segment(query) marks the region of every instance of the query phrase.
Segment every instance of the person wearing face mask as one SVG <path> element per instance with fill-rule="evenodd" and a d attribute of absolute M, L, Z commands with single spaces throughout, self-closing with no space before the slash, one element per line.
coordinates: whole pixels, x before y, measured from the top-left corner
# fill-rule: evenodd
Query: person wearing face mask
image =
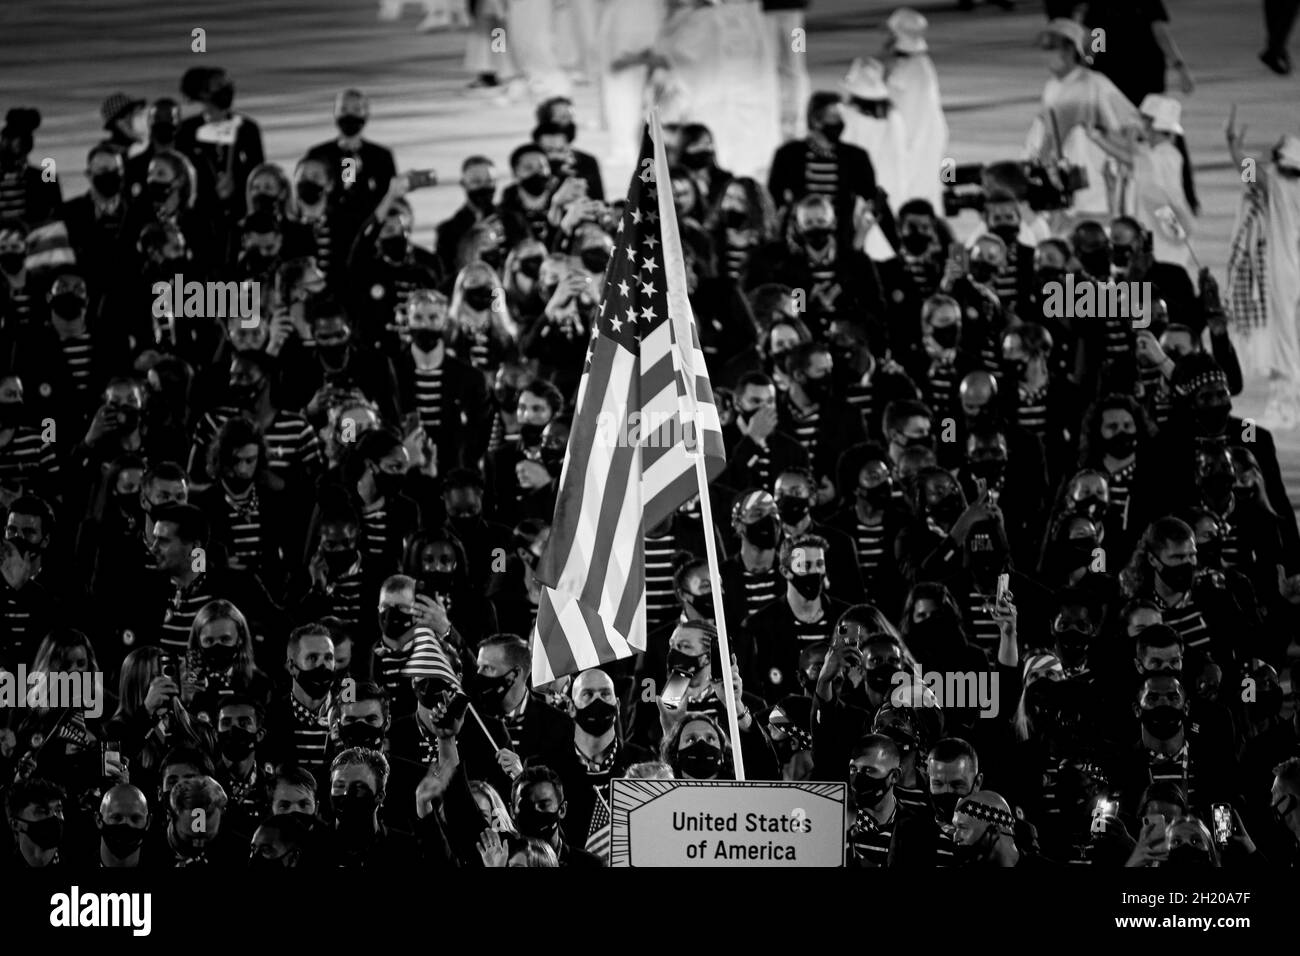
<path fill-rule="evenodd" d="M 223 68 L 195 67 L 185 72 L 180 85 L 180 92 L 189 101 L 200 105 L 200 112 L 182 121 L 176 130 L 175 147 L 188 156 L 201 171 L 201 178 L 210 184 L 216 201 L 214 205 L 228 221 L 236 221 L 249 211 L 246 201 L 245 187 L 252 171 L 265 161 L 260 128 L 252 118 L 232 110 L 235 91 L 233 82 Z"/>
<path fill-rule="evenodd" d="M 767 190 L 779 208 L 784 210 L 811 193 L 831 195 L 838 222 L 845 226 L 852 223 L 856 198 L 872 203 L 878 198 L 876 177 L 869 155 L 860 148 L 841 141 L 845 126 L 841 108 L 841 95 L 835 92 L 819 91 L 810 96 L 807 112 L 808 134 L 806 139 L 789 141 L 778 148 L 773 155 Z M 835 184 L 833 190 L 826 187 L 831 181 Z"/>
<path fill-rule="evenodd" d="M 857 409 L 844 403 L 835 386 L 834 362 L 830 348 L 824 344 L 812 342 L 798 345 L 782 355 L 781 364 L 787 388 L 782 401 L 778 401 L 778 425 L 784 433 L 798 441 L 807 453 L 817 480 L 819 497 L 834 493 L 832 480 L 836 473 L 836 463 L 842 450 L 865 440 L 866 434 L 861 415 Z"/>
<path fill-rule="evenodd" d="M 41 124 L 41 116 L 38 110 L 29 108 L 13 108 L 7 111 L 5 122 L 0 131 L 0 190 L 7 198 L 5 214 L 28 223 L 39 224 L 59 214 L 63 202 L 61 186 L 56 178 L 47 178 L 44 169 L 28 162 L 28 158 L 34 147 L 34 134 Z"/>
<path fill-rule="evenodd" d="M 106 868 L 123 868 L 148 869 L 152 862 L 144 858 L 143 846 L 148 834 L 152 816 L 144 793 L 138 788 L 129 784 L 117 784 L 106 791 L 99 803 L 95 821 L 99 836 L 96 847 L 99 866 Z"/>
<path fill-rule="evenodd" d="M 539 129 L 547 124 L 554 124 L 546 127 L 553 130 L 547 137 L 561 136 L 564 150 L 573 175 L 586 181 L 588 185 L 588 196 L 595 199 L 605 199 L 598 160 L 592 155 L 572 147 L 577 131 L 572 99 L 562 96 L 546 99 L 537 106 L 535 116 Z M 535 142 L 544 147 L 561 145 L 548 139 L 540 139 L 536 128 L 532 137 Z"/>
<path fill-rule="evenodd" d="M 446 516 L 444 530 L 464 552 L 464 565 L 456 559 L 455 573 L 468 583 L 468 591 L 479 594 L 494 595 L 503 585 L 508 572 L 492 559 L 499 547 L 500 553 L 513 554 L 514 548 L 510 527 L 485 516 L 484 501 L 485 481 L 477 469 L 451 469 L 443 478 L 441 489 L 441 503 Z M 422 578 L 428 565 L 422 556 L 418 575 L 412 561 L 408 560 L 408 572 Z"/>
<path fill-rule="evenodd" d="M 579 827 L 566 796 L 574 791 L 547 765 L 528 768 L 523 771 L 510 789 L 512 807 L 521 836 L 541 840 L 553 849 L 561 867 L 591 868 L 605 866 L 605 861 L 572 842 L 569 834 L 585 834 L 586 830 Z M 582 789 L 591 790 L 590 786 L 584 783 Z"/>
<path fill-rule="evenodd" d="M 1279 568 L 1285 565 L 1281 546 L 1279 522 L 1255 501 L 1238 499 L 1235 489 L 1236 476 L 1228 448 L 1217 444 L 1207 444 L 1196 451 L 1196 479 L 1200 494 L 1198 503 L 1178 515 L 1196 531 L 1199 564 L 1223 576 L 1223 584 L 1237 595 L 1239 605 L 1248 606 L 1258 601 L 1266 605 L 1275 603 L 1279 595 Z"/>
<path fill-rule="evenodd" d="M 419 526 L 420 506 L 405 493 L 409 455 L 400 437 L 388 429 L 376 429 L 364 433 L 350 448 L 342 464 L 341 475 L 343 485 L 352 491 L 350 498 L 361 519 L 361 550 L 367 565 L 367 573 L 385 575 L 398 570 L 403 552 L 403 540 L 406 529 Z"/>
<path fill-rule="evenodd" d="M 413 866 L 420 857 L 419 848 L 411 834 L 391 828 L 385 824 L 383 807 L 390 781 L 390 767 L 386 758 L 376 751 L 360 748 L 351 748 L 341 752 L 333 759 L 330 769 L 330 806 L 333 818 L 332 853 L 334 865 L 343 868 L 383 869 Z"/>
<path fill-rule="evenodd" d="M 603 670 L 589 668 L 575 676 L 568 692 L 574 704 L 575 750 L 579 761 L 585 770 L 588 781 L 607 801 L 609 780 L 624 777 L 629 766 L 652 759 L 654 755 L 647 749 L 624 740 L 621 725 L 619 704 L 613 678 Z"/>
<path fill-rule="evenodd" d="M 339 133 L 335 138 L 319 143 L 308 150 L 305 158 L 320 160 L 332 176 L 334 201 L 348 209 L 355 221 L 361 222 L 373 211 L 388 190 L 390 183 L 397 174 L 393 154 L 387 147 L 363 138 L 362 133 L 370 118 L 370 102 L 364 93 L 355 89 L 344 89 L 335 99 L 334 120 Z M 350 170 L 352 175 L 344 176 L 344 169 Z"/>
<path fill-rule="evenodd" d="M 91 149 L 87 157 L 85 173 L 88 183 L 87 191 L 67 201 L 62 208 L 62 217 L 67 227 L 69 242 L 81 267 L 89 270 L 92 288 L 103 289 L 112 281 L 124 264 L 117 240 L 124 221 L 129 198 L 126 193 L 125 172 L 126 155 L 102 144 Z"/>
<path fill-rule="evenodd" d="M 286 649 L 286 666 L 292 681 L 289 691 L 274 698 L 268 712 L 267 724 L 269 731 L 267 752 L 274 762 L 292 762 L 305 769 L 319 780 L 326 779 L 329 730 L 328 711 L 335 694 L 334 645 L 328 629 L 318 624 L 309 624 L 295 628 L 290 634 Z"/>
<path fill-rule="evenodd" d="M 553 230 L 548 216 L 558 181 L 552 176 L 550 161 L 544 149 L 532 143 L 518 146 L 510 155 L 510 166 L 515 181 L 501 192 L 498 210 L 506 231 L 506 244 L 511 247 L 528 238 L 548 244 Z"/>
<path fill-rule="evenodd" d="M 985 233 L 975 238 L 968 252 L 963 252 L 955 245 L 950 249 L 939 291 L 957 303 L 960 326 L 961 351 L 978 366 L 990 372 L 1001 371 L 1001 339 L 1014 313 L 1004 308 L 997 291 L 998 278 L 1006 274 L 1007 250 L 1003 240 L 997 234 Z"/>
<path fill-rule="evenodd" d="M 1239 770 L 1231 739 L 1207 735 L 1192 710 L 1190 699 L 1181 676 L 1167 672 L 1147 675 L 1133 699 L 1132 711 L 1141 724 L 1131 749 L 1119 755 L 1120 792 L 1136 795 L 1148 784 L 1167 781 L 1179 784 L 1188 797 L 1189 806 L 1197 811 L 1209 809 L 1213 802 L 1238 802 Z"/>
<path fill-rule="evenodd" d="M 313 256 L 331 288 L 337 291 L 352 245 L 363 221 L 355 218 L 355 211 L 337 202 L 333 177 L 323 161 L 317 158 L 302 158 L 294 170 L 294 188 L 297 210 L 296 222 L 304 231 L 304 237 L 307 241 L 307 252 Z"/>
<path fill-rule="evenodd" d="M 486 381 L 503 361 L 518 357 L 518 329 L 514 318 L 508 310 L 503 286 L 497 268 L 482 260 L 468 262 L 458 273 L 452 289 L 446 334 L 449 351 L 474 368 Z M 591 251 L 607 252 L 606 247 L 595 247 Z M 483 232 L 482 227 L 475 227 L 475 232 Z M 499 230 L 492 234 L 499 239 Z"/>
<path fill-rule="evenodd" d="M 849 766 L 849 788 L 851 809 L 854 814 L 846 834 L 850 867 L 887 867 L 895 830 L 900 818 L 909 814 L 898 800 L 894 792 L 900 776 L 900 753 L 897 745 L 890 737 L 872 732 L 866 735 L 855 745 Z"/>
<path fill-rule="evenodd" d="M 738 549 L 719 565 L 724 602 L 723 610 L 732 633 L 737 633 L 741 621 L 779 597 L 784 589 L 784 579 L 780 576 L 777 564 L 777 548 L 781 532 L 774 499 L 766 490 L 751 488 L 738 495 L 732 506 L 731 529 L 739 541 Z"/>
<path fill-rule="evenodd" d="M 456 467 L 476 463 L 485 451 L 490 428 L 491 412 L 484 375 L 470 364 L 468 353 L 456 354 L 452 345 L 454 326 L 448 315 L 449 301 L 442 293 L 429 289 L 416 289 L 409 296 L 405 310 L 405 325 L 409 340 L 392 362 L 396 375 L 399 410 L 404 415 L 416 415 L 421 426 L 436 449 L 438 470 L 444 472 Z"/>
<path fill-rule="evenodd" d="M 927 407 L 942 419 L 955 411 L 958 384 L 966 375 L 980 367 L 979 358 L 966 349 L 962 335 L 961 305 L 947 294 L 936 294 L 925 301 L 920 310 L 921 347 L 908 374 L 916 384 Z"/>
<path fill-rule="evenodd" d="M 144 149 L 146 144 L 146 115 L 147 99 L 134 97 L 120 90 L 107 96 L 101 105 L 100 114 L 103 129 L 108 135 L 96 146 L 106 148 L 119 155 L 124 162 Z"/>
<path fill-rule="evenodd" d="M 538 377 L 520 389 L 516 409 L 516 420 L 519 426 L 519 441 L 515 443 L 504 445 L 489 457 L 486 470 L 487 484 L 491 491 L 489 505 L 495 520 L 503 524 L 514 524 L 526 517 L 549 518 L 554 510 L 546 511 L 544 503 L 558 485 L 558 479 L 549 473 L 542 459 L 543 431 L 563 411 L 565 403 L 561 392 L 555 385 Z"/>
<path fill-rule="evenodd" d="M 838 527 L 815 520 L 812 515 L 812 509 L 816 503 L 816 491 L 811 474 L 806 469 L 788 469 L 779 473 L 773 486 L 774 498 L 781 523 L 782 538 L 793 538 L 809 534 L 818 536 L 827 542 L 827 561 L 833 570 L 828 577 L 827 589 L 833 597 L 853 604 L 864 598 L 864 586 L 853 539 Z"/>
<path fill-rule="evenodd" d="M 909 869 L 957 866 L 955 841 L 953 834 L 955 810 L 961 802 L 982 789 L 984 775 L 980 770 L 980 759 L 972 745 L 960 738 L 948 737 L 936 741 L 930 748 L 925 762 L 929 801 L 924 818 L 914 826 L 902 827 L 896 831 L 890 857 L 891 865 Z"/>
<path fill-rule="evenodd" d="M 767 735 L 772 744 L 781 779 L 789 781 L 815 780 L 821 778 L 813 763 L 812 700 L 806 695 L 783 697 L 769 712 L 767 718 Z"/>
<path fill-rule="evenodd" d="M 494 165 L 490 159 L 481 155 L 471 155 L 462 162 L 460 184 L 465 193 L 466 201 L 451 217 L 439 223 L 436 229 L 437 241 L 436 251 L 443 264 L 443 271 L 449 274 L 456 269 L 457 251 L 463 238 L 473 226 L 499 217 L 496 201 L 497 191 Z"/>
<path fill-rule="evenodd" d="M 996 507 L 989 499 L 987 493 L 981 495 L 968 505 L 960 484 L 946 471 L 936 466 L 922 467 L 911 480 L 908 493 L 914 518 L 900 533 L 895 543 L 895 549 L 905 581 L 942 580 L 958 571 L 961 566 L 961 555 L 972 525 L 988 517 Z"/>
<path fill-rule="evenodd" d="M 518 400 L 521 389 L 531 377 L 527 367 L 519 361 L 506 361 L 496 370 L 491 388 L 491 401 L 493 408 L 492 426 L 487 451 L 490 455 L 506 445 L 519 441 L 519 423 L 516 416 Z M 534 257 L 536 264 L 540 269 L 541 258 Z M 508 263 L 506 272 L 511 273 L 511 267 Z"/>
<path fill-rule="evenodd" d="M 270 812 L 269 794 L 266 790 L 264 776 L 268 770 L 258 762 L 257 747 L 266 736 L 265 719 L 260 703 L 233 693 L 221 702 L 216 723 L 218 751 L 214 777 L 226 793 L 228 801 L 223 820 L 226 829 L 243 842 L 251 839 L 259 822 Z"/>
<path fill-rule="evenodd" d="M 251 840 L 248 864 L 250 868 L 274 874 L 285 868 L 307 868 L 317 863 L 318 845 L 321 839 L 323 829 L 319 819 L 295 812 L 272 815 L 261 821 Z"/>
<path fill-rule="evenodd" d="M 719 260 L 719 272 L 743 288 L 750 287 L 751 266 L 760 247 L 769 243 L 776 237 L 777 225 L 775 209 L 764 186 L 750 176 L 728 181 L 705 223 Z"/>
<path fill-rule="evenodd" d="M 55 867 L 61 866 L 61 848 L 64 832 L 64 801 L 67 794 L 57 785 L 36 776 L 18 779 L 7 791 L 5 797 L 5 808 L 8 825 L 13 836 L 12 849 L 6 862 L 10 870 Z"/>
<path fill-rule="evenodd" d="M 1049 479 L 1058 475 L 1068 467 L 1076 453 L 1077 435 L 1083 412 L 1077 390 L 1067 377 L 1056 373 L 1053 359 L 1055 340 L 1048 328 L 1036 322 L 1025 322 L 1003 336 L 1001 342 L 1002 367 L 998 387 L 999 404 L 1004 418 L 1035 437 L 1042 443 Z"/>
<path fill-rule="evenodd" d="M 848 608 L 847 604 L 825 592 L 829 546 L 824 538 L 812 533 L 782 539 L 779 550 L 779 570 L 786 583 L 784 595 L 742 621 L 741 637 L 757 649 L 754 669 L 763 698 L 774 702 L 797 686 L 795 676 L 800 648 L 810 643 L 828 640 L 835 622 Z"/>
<path fill-rule="evenodd" d="M 834 528 L 841 529 L 851 537 L 865 591 L 887 608 L 896 607 L 904 589 L 893 554 L 893 542 L 906 523 L 908 517 L 905 506 L 894 495 L 894 480 L 890 471 L 888 454 L 881 446 L 870 445 L 848 450 L 840 459 L 841 485 L 847 504 L 827 522 Z"/>
<path fill-rule="evenodd" d="M 1034 248 L 1023 241 L 1022 237 L 1028 237 L 1028 231 L 1023 228 L 1020 202 L 1014 192 L 997 186 L 986 193 L 982 214 L 983 224 L 988 233 L 1002 241 L 1005 252 L 1003 267 L 991 277 L 991 287 L 996 294 L 1005 313 L 1022 317 L 1031 315 L 1030 299 L 1033 291 L 1034 273 Z"/>

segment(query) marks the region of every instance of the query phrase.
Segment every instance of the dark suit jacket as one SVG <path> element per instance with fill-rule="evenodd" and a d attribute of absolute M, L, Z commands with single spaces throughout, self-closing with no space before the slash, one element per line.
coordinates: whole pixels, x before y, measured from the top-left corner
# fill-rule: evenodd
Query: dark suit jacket
<path fill-rule="evenodd" d="M 854 200 L 859 196 L 867 200 L 876 200 L 877 182 L 868 152 L 850 144 L 836 143 L 835 152 L 839 164 L 837 189 L 834 199 L 838 222 L 842 230 L 847 226 L 851 229 Z M 806 171 L 807 140 L 795 140 L 781 145 L 774 154 L 768 184 L 768 190 L 778 208 L 788 207 L 808 194 Z"/>
<path fill-rule="evenodd" d="M 354 182 L 348 184 L 343 181 L 343 160 L 346 155 L 335 138 L 316 145 L 309 149 L 306 158 L 320 159 L 334 176 L 334 196 L 339 205 L 347 208 L 359 221 L 370 215 L 388 190 L 391 180 L 396 174 L 396 165 L 392 151 L 381 145 L 362 139 L 358 156 L 359 162 Z"/>

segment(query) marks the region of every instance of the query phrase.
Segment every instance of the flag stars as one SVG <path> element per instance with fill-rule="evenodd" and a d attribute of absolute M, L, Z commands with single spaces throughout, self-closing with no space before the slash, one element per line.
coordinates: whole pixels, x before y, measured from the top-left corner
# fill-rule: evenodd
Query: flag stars
<path fill-rule="evenodd" d="M 626 321 L 630 324 L 636 324 L 636 309 L 629 307 L 626 313 Z M 615 329 L 618 330 L 619 326 L 618 320 L 616 319 Z"/>
<path fill-rule="evenodd" d="M 652 321 L 656 318 L 656 314 L 651 306 L 646 306 L 641 312 L 642 319 L 648 322 Z"/>
<path fill-rule="evenodd" d="M 630 245 L 626 248 L 626 252 L 629 262 L 635 263 L 636 257 L 636 253 L 634 248 Z"/>
<path fill-rule="evenodd" d="M 640 224 L 642 217 L 640 210 L 634 208 L 631 212 L 632 221 L 636 224 Z"/>
<path fill-rule="evenodd" d="M 649 271 L 652 275 L 657 267 L 657 264 L 653 257 L 643 257 L 643 263 L 642 268 Z"/>
<path fill-rule="evenodd" d="M 648 246 L 652 251 L 658 242 L 656 238 L 652 233 L 644 240 L 644 244 Z"/>
<path fill-rule="evenodd" d="M 622 280 L 618 285 L 618 287 L 620 294 L 623 298 L 627 298 L 629 294 L 629 287 L 626 280 Z"/>
<path fill-rule="evenodd" d="M 643 295 L 650 296 L 654 295 L 656 291 L 654 284 L 652 282 L 642 284 L 641 290 Z"/>
<path fill-rule="evenodd" d="M 652 211 L 653 212 L 648 213 L 647 218 L 650 223 L 653 224 L 657 223 L 659 218 L 657 213 Z"/>

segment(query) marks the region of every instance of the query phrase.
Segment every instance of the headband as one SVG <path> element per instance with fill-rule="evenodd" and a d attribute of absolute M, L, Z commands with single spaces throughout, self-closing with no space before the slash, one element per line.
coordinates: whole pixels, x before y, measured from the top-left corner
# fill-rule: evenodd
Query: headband
<path fill-rule="evenodd" d="M 1185 397 L 1192 394 L 1204 385 L 1211 384 L 1217 384 L 1227 388 L 1227 376 L 1222 370 L 1212 369 L 1201 373 L 1182 383 L 1173 386 L 1175 393 L 1180 397 Z"/>
<path fill-rule="evenodd" d="M 1014 831 L 1015 820 L 1011 813 L 996 806 L 981 803 L 968 798 L 957 806 L 955 813 L 960 813 L 976 819 L 992 823 L 1011 832 Z"/>

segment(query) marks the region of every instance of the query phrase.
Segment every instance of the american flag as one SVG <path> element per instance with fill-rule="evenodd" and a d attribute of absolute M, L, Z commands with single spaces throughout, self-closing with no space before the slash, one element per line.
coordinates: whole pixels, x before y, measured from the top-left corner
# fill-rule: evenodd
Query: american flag
<path fill-rule="evenodd" d="M 596 802 L 594 807 L 586 844 L 586 850 L 608 861 L 611 844 L 611 834 L 612 818 L 609 806 L 603 794 L 597 788 L 596 795 Z"/>
<path fill-rule="evenodd" d="M 699 492 L 695 456 L 702 448 L 707 479 L 713 480 L 726 466 L 720 424 L 687 294 L 683 254 L 661 137 L 651 135 L 659 120 L 652 116 L 629 189 L 627 207 L 620 222 L 581 382 L 548 545 L 535 574 L 544 587 L 532 640 L 533 685 L 625 657 L 645 647 L 646 621 L 644 534 Z"/>
<path fill-rule="evenodd" d="M 402 676 L 410 678 L 419 678 L 428 677 L 440 679 L 456 691 L 460 692 L 462 688 L 453 666 L 451 657 L 447 650 L 431 629 L 423 626 L 417 626 L 414 630 L 414 637 L 411 654 L 402 669 Z"/>

